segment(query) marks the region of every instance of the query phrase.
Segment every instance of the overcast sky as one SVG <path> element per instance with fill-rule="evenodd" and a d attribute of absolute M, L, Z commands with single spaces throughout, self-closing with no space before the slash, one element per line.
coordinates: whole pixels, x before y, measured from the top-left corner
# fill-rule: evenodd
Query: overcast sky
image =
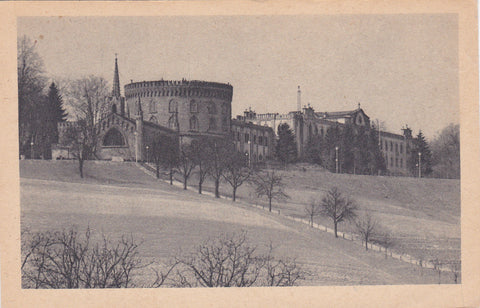
<path fill-rule="evenodd" d="M 117 52 L 122 87 L 131 81 L 170 79 L 177 80 L 182 78 L 230 83 L 233 87 L 232 117 L 250 106 L 258 113 L 271 112 L 288 112 L 296 109 L 297 84 L 302 88 L 302 104 L 310 103 L 316 111 L 354 110 L 359 102 L 371 119 L 381 119 L 389 131 L 399 133 L 403 125 L 408 124 L 416 134 L 420 128 L 429 138 L 449 123 L 459 123 L 458 64 L 458 28 L 456 15 L 375 15 L 259 16 L 189 17 L 62 17 L 23 17 L 18 19 L 18 35 L 27 35 L 38 42 L 38 51 L 44 62 L 48 76 L 75 78 L 91 74 L 102 76 L 111 83 L 113 78 L 114 58 Z"/>

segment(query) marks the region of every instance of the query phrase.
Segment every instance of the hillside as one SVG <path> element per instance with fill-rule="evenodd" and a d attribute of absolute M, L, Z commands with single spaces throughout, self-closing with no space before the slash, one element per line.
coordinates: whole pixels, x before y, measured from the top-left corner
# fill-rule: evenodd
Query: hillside
<path fill-rule="evenodd" d="M 223 234 L 247 230 L 249 240 L 262 251 L 270 242 L 275 246 L 278 255 L 294 258 L 315 274 L 302 284 L 311 285 L 388 284 L 421 283 L 436 283 L 438 278 L 432 271 L 389 258 L 385 259 L 381 253 L 366 252 L 356 243 L 335 238 L 329 234 L 287 220 L 276 214 L 272 214 L 244 205 L 197 194 L 191 191 L 184 191 L 154 179 L 131 163 L 87 162 L 85 169 L 86 179 L 79 179 L 76 170 L 76 161 L 20 161 L 21 185 L 21 228 L 34 231 L 58 230 L 76 224 L 80 229 L 88 227 L 116 238 L 121 234 L 131 234 L 142 241 L 142 256 L 147 259 L 156 258 L 165 262 L 180 251 L 187 252 L 204 240 Z M 282 210 L 298 211 L 298 203 L 282 204 Z M 446 274 L 442 276 L 443 283 L 452 283 L 451 277 Z M 243 194 L 249 190 L 245 186 Z"/>

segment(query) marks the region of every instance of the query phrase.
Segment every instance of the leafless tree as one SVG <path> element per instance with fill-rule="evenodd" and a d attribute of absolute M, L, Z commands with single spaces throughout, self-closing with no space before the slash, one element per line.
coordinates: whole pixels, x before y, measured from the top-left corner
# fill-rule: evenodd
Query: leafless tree
<path fill-rule="evenodd" d="M 228 153 L 230 153 L 233 146 L 233 144 L 229 141 L 224 138 L 216 138 L 214 139 L 210 139 L 207 145 L 208 147 L 208 154 L 210 157 L 208 173 L 213 178 L 215 186 L 215 197 L 218 198 L 220 197 L 219 186 L 220 188 L 220 181 L 223 177 L 226 168 L 228 163 Z"/>
<path fill-rule="evenodd" d="M 161 134 L 156 134 L 152 139 L 150 146 L 151 150 L 152 158 L 156 166 L 156 177 L 159 178 L 160 176 L 160 167 L 163 166 L 169 171 L 169 175 L 170 185 L 173 185 L 173 176 L 175 169 L 178 164 L 178 143 L 174 137 Z"/>
<path fill-rule="evenodd" d="M 273 247 L 270 243 L 269 252 L 264 258 L 265 259 L 266 283 L 267 286 L 293 286 L 300 280 L 305 280 L 308 273 L 297 263 L 295 259 L 276 259 L 273 255 Z"/>
<path fill-rule="evenodd" d="M 198 176 L 198 193 L 202 195 L 202 187 L 207 175 L 210 171 L 211 165 L 211 159 L 208 145 L 210 141 L 207 137 L 200 137 L 196 140 L 193 140 L 191 144 L 192 148 L 193 156 L 197 170 L 196 172 Z"/>
<path fill-rule="evenodd" d="M 94 145 L 93 144 L 94 141 L 89 133 L 90 132 L 84 119 L 80 119 L 68 127 L 62 139 L 63 144 L 70 145 L 70 151 L 73 157 L 78 160 L 79 164 L 79 173 L 81 178 L 85 177 L 84 176 L 84 162 L 90 158 L 93 152 Z"/>
<path fill-rule="evenodd" d="M 258 197 L 266 196 L 268 198 L 269 206 L 270 213 L 272 209 L 272 200 L 283 200 L 290 197 L 284 192 L 285 185 L 283 181 L 283 177 L 275 172 L 275 169 L 270 171 L 263 171 L 259 172 L 253 177 L 252 181 L 255 186 L 255 192 Z"/>
<path fill-rule="evenodd" d="M 248 163 L 246 157 L 241 153 L 232 148 L 232 150 L 229 154 L 229 161 L 226 166 L 225 171 L 223 175 L 224 179 L 231 185 L 232 189 L 232 200 L 236 202 L 236 194 L 237 190 L 242 184 L 248 180 L 252 173 L 252 169 L 247 167 Z"/>
<path fill-rule="evenodd" d="M 132 275 L 142 267 L 137 250 L 138 246 L 132 237 L 123 237 L 115 243 L 110 241 L 103 235 L 100 243 L 93 243 L 89 228 L 83 236 L 74 228 L 66 231 L 38 233 L 30 236 L 22 236 L 22 284 L 28 288 L 109 288 L 132 287 Z"/>
<path fill-rule="evenodd" d="M 328 191 L 326 196 L 323 197 L 320 205 L 322 209 L 321 214 L 331 219 L 334 225 L 334 231 L 335 237 L 338 237 L 337 231 L 338 223 L 348 220 L 354 219 L 356 217 L 356 213 L 357 207 L 353 201 L 344 197 L 340 191 L 335 187 L 334 187 Z"/>
<path fill-rule="evenodd" d="M 396 240 L 388 230 L 383 230 L 385 231 L 377 231 L 372 240 L 374 242 L 385 248 L 385 258 L 389 257 L 388 256 L 388 249 L 392 248 L 393 247 L 397 244 Z M 379 227 L 378 227 L 378 229 L 384 229 Z"/>
<path fill-rule="evenodd" d="M 316 200 L 312 199 L 309 204 L 306 205 L 304 209 L 305 213 L 309 219 L 310 223 L 310 226 L 313 227 L 314 219 L 314 218 L 322 213 L 322 209 L 320 205 Z"/>
<path fill-rule="evenodd" d="M 84 121 L 88 135 L 91 140 L 92 152 L 93 156 L 96 156 L 96 151 L 98 132 L 97 125 L 101 119 L 107 112 L 106 98 L 108 94 L 107 85 L 107 81 L 101 77 L 89 76 L 75 80 L 70 83 L 70 88 L 66 96 L 66 103 L 70 105 L 72 110 L 76 117 Z"/>
<path fill-rule="evenodd" d="M 179 263 L 185 267 L 185 271 L 176 271 L 180 278 L 178 283 L 185 286 L 196 286 L 197 284 L 204 287 L 246 287 L 254 285 L 259 276 L 263 266 L 263 259 L 255 255 L 255 248 L 248 245 L 246 241 L 245 232 L 238 236 L 225 236 L 216 240 L 209 241 L 199 246 L 195 253 L 187 257 L 179 259 Z"/>
<path fill-rule="evenodd" d="M 181 144 L 180 146 L 178 162 L 177 166 L 177 170 L 181 175 L 183 179 L 183 189 L 186 190 L 187 188 L 187 182 L 191 175 L 193 170 L 196 165 L 195 163 L 196 161 L 194 157 L 195 153 L 194 153 L 190 144 Z"/>
<path fill-rule="evenodd" d="M 365 243 L 365 249 L 368 250 L 368 244 L 371 240 L 377 230 L 378 223 L 368 210 L 363 213 L 363 214 L 355 219 L 355 225 L 357 233 L 359 234 L 361 238 Z"/>

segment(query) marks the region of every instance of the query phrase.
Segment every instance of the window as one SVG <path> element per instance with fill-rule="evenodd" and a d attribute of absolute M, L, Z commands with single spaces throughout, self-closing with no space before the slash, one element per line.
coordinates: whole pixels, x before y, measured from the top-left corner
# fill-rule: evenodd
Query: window
<path fill-rule="evenodd" d="M 198 131 L 199 127 L 198 126 L 198 120 L 196 116 L 192 116 L 190 119 L 190 130 Z"/>
<path fill-rule="evenodd" d="M 222 120 L 222 128 L 224 131 L 228 131 L 229 130 L 228 119 L 225 117 L 223 117 Z"/>
<path fill-rule="evenodd" d="M 249 134 L 247 133 L 245 133 L 245 142 L 249 142 Z"/>
<path fill-rule="evenodd" d="M 398 145 L 399 144 L 395 143 L 395 152 L 398 152 Z"/>
<path fill-rule="evenodd" d="M 398 167 L 398 158 L 395 158 L 395 167 Z"/>
<path fill-rule="evenodd" d="M 207 129 L 212 130 L 216 130 L 216 119 L 214 118 L 210 118 L 209 121 L 209 128 Z"/>
<path fill-rule="evenodd" d="M 208 102 L 207 109 L 209 114 L 215 114 L 217 113 L 216 109 L 216 105 L 212 102 Z"/>
<path fill-rule="evenodd" d="M 171 100 L 169 103 L 169 112 L 172 113 L 176 113 L 178 110 L 178 102 L 174 100 Z"/>
<path fill-rule="evenodd" d="M 258 139 L 258 143 L 259 145 L 263 145 L 263 136 L 259 136 Z"/>
<path fill-rule="evenodd" d="M 123 146 L 125 145 L 125 141 L 122 134 L 117 130 L 117 129 L 113 128 L 107 132 L 104 137 L 103 144 L 105 146 Z"/>
<path fill-rule="evenodd" d="M 256 136 L 257 137 L 255 134 L 253 137 L 253 143 L 256 144 L 257 140 Z"/>
<path fill-rule="evenodd" d="M 265 146 L 268 146 L 268 137 L 264 137 Z"/>
<path fill-rule="evenodd" d="M 315 130 L 313 131 L 315 131 L 315 135 L 318 135 L 318 128 L 319 127 L 315 126 Z"/>
<path fill-rule="evenodd" d="M 240 132 L 237 131 L 237 141 L 240 141 Z"/>
<path fill-rule="evenodd" d="M 259 161 L 262 161 L 263 159 L 262 153 L 261 155 L 260 153 L 258 159 L 259 157 Z"/>
<path fill-rule="evenodd" d="M 193 113 L 197 113 L 198 111 L 198 105 L 196 101 L 195 100 L 191 100 L 190 105 L 190 112 Z"/>
<path fill-rule="evenodd" d="M 390 151 L 393 151 L 393 144 L 390 140 Z"/>
<path fill-rule="evenodd" d="M 170 116 L 168 123 L 168 127 L 172 129 L 177 129 L 178 127 L 178 122 L 175 114 L 174 114 Z"/>
<path fill-rule="evenodd" d="M 390 157 L 390 166 L 394 167 L 393 166 L 393 157 Z"/>
<path fill-rule="evenodd" d="M 400 167 L 403 168 L 403 160 L 401 157 L 400 162 Z"/>
<path fill-rule="evenodd" d="M 403 153 L 403 144 L 400 144 L 400 153 Z"/>
<path fill-rule="evenodd" d="M 156 112 L 156 102 L 152 100 L 150 100 L 149 103 L 149 112 L 152 113 Z"/>
<path fill-rule="evenodd" d="M 226 103 L 223 103 L 222 106 L 221 110 L 222 114 L 223 115 L 227 115 L 228 113 L 228 107 Z"/>

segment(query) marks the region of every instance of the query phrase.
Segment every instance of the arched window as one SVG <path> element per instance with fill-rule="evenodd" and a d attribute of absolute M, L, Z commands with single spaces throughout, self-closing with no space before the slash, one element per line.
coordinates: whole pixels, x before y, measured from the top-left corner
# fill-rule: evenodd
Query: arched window
<path fill-rule="evenodd" d="M 216 130 L 216 119 L 214 118 L 210 118 L 209 121 L 209 128 L 207 129 L 212 130 Z"/>
<path fill-rule="evenodd" d="M 262 161 L 263 159 L 263 158 L 262 154 L 259 154 L 259 161 Z"/>
<path fill-rule="evenodd" d="M 116 104 L 112 104 L 112 113 L 117 113 L 117 109 Z"/>
<path fill-rule="evenodd" d="M 172 129 L 177 129 L 178 127 L 178 122 L 175 114 L 174 114 L 170 116 L 168 123 L 168 127 Z"/>
<path fill-rule="evenodd" d="M 155 116 L 151 116 L 149 120 L 149 122 L 151 122 L 157 124 L 158 124 L 158 120 Z"/>
<path fill-rule="evenodd" d="M 195 100 L 191 100 L 190 105 L 190 112 L 193 113 L 197 113 L 198 111 L 198 105 L 196 101 Z"/>
<path fill-rule="evenodd" d="M 190 119 L 190 130 L 198 131 L 199 127 L 198 122 L 198 120 L 196 116 L 192 116 Z"/>
<path fill-rule="evenodd" d="M 171 100 L 169 103 L 169 112 L 172 113 L 176 113 L 178 110 L 178 102 L 174 100 Z"/>
<path fill-rule="evenodd" d="M 208 101 L 208 107 L 207 105 L 208 113 L 211 114 L 215 114 L 217 113 L 215 104 L 214 103 L 210 101 L 209 103 Z"/>
<path fill-rule="evenodd" d="M 156 102 L 154 100 L 150 100 L 149 103 L 149 112 L 152 113 L 157 111 L 156 108 Z"/>
<path fill-rule="evenodd" d="M 315 135 L 318 135 L 318 128 L 315 124 L 314 132 L 315 130 Z"/>
<path fill-rule="evenodd" d="M 113 128 L 107 132 L 104 137 L 103 142 L 103 146 L 123 146 L 125 145 L 125 141 L 123 135 L 115 128 Z"/>

